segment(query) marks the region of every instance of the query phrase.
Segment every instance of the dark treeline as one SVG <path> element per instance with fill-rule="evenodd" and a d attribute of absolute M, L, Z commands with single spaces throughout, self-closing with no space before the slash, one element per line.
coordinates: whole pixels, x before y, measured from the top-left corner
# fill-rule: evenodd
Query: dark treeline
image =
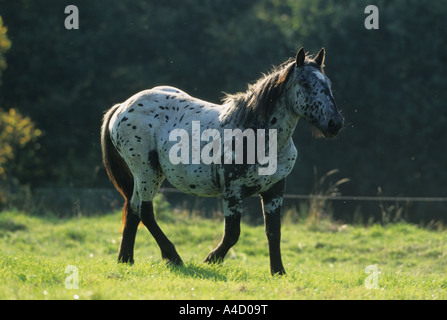
<path fill-rule="evenodd" d="M 8 173 L 22 184 L 38 187 L 111 187 L 100 160 L 99 129 L 103 111 L 141 90 L 164 84 L 178 87 L 194 96 L 218 103 L 224 94 L 245 90 L 248 83 L 260 77 L 261 73 L 293 56 L 300 46 L 314 54 L 322 47 L 326 47 L 326 72 L 331 80 L 336 100 L 346 120 L 344 129 L 335 140 L 314 139 L 308 124 L 303 121 L 298 124 L 294 139 L 299 152 L 299 160 L 287 182 L 287 193 L 311 193 L 315 179 L 314 167 L 322 175 L 332 169 L 339 169 L 336 179 L 347 178 L 351 180 L 338 188 L 345 195 L 377 195 L 379 187 L 383 196 L 447 196 L 446 146 L 447 108 L 446 72 L 447 54 L 447 3 L 443 1 L 424 2 L 413 0 L 374 1 L 379 10 L 379 30 L 367 30 L 364 25 L 366 7 L 370 1 L 290 0 L 281 1 L 199 0 L 128 1 L 0 0 L 0 13 L 12 46 L 3 54 L 7 67 L 2 73 L 0 91 L 0 108 L 5 111 L 13 109 L 30 118 L 41 133 L 27 151 L 20 149 L 21 156 L 9 164 Z M 428 214 L 435 218 L 445 217 L 445 203 L 436 205 L 414 204 L 419 218 Z M 79 7 L 79 30 L 66 30 L 64 8 L 71 3 Z"/>

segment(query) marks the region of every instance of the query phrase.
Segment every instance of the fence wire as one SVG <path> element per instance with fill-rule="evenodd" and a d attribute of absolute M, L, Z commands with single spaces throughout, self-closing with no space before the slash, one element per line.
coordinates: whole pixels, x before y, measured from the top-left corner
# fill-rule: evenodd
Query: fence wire
<path fill-rule="evenodd" d="M 395 196 L 352 196 L 332 195 L 328 195 L 310 194 L 306 195 L 292 194 L 284 194 L 284 199 L 291 199 L 308 200 L 313 199 L 347 201 L 365 201 L 388 202 L 447 202 L 447 197 L 417 197 Z M 183 193 L 175 188 L 161 188 L 160 191 L 162 193 Z"/>
<path fill-rule="evenodd" d="M 405 218 L 416 222 L 423 221 L 447 221 L 447 205 L 446 207 L 447 197 L 395 196 L 360 196 L 333 194 L 284 194 L 284 207 L 301 209 L 301 203 L 305 209 L 304 202 L 311 203 L 315 201 L 327 202 L 334 214 L 341 219 L 350 219 L 356 215 L 364 217 L 373 216 L 380 216 L 385 212 L 402 211 Z M 53 213 L 60 216 L 104 214 L 121 210 L 124 201 L 121 196 L 114 188 L 37 188 L 28 192 L 26 196 L 19 190 L 10 193 L 8 197 L 8 204 L 2 208 L 15 208 L 38 214 Z M 211 198 L 188 196 L 174 187 L 164 187 L 159 190 L 165 196 L 172 207 L 201 212 L 206 216 L 214 212 L 221 211 L 221 202 L 218 197 Z M 255 215 L 259 210 L 260 203 L 254 199 L 258 195 L 254 195 L 245 204 L 247 211 L 247 215 L 251 214 Z"/>

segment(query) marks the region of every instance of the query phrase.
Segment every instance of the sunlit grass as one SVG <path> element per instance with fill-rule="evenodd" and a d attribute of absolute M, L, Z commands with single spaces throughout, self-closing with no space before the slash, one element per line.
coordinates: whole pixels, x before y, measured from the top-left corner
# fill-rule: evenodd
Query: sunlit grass
<path fill-rule="evenodd" d="M 345 226 L 315 229 L 302 224 L 285 223 L 282 230 L 282 244 L 283 260 L 287 273 L 286 277 L 272 277 L 269 272 L 267 241 L 262 226 L 242 225 L 242 233 L 238 243 L 229 253 L 225 262 L 219 265 L 208 265 L 201 262 L 208 253 L 221 240 L 223 221 L 181 216 L 177 219 L 161 219 L 160 225 L 175 244 L 185 263 L 182 267 L 169 267 L 162 261 L 158 246 L 144 227 L 140 229 L 137 236 L 134 265 L 116 264 L 116 258 L 121 236 L 119 232 L 120 220 L 119 213 L 99 217 L 60 219 L 53 217 L 42 218 L 29 216 L 18 212 L 2 212 L 0 218 L 0 299 L 447 299 L 447 235 L 445 231 L 429 231 L 407 224 L 377 225 L 367 228 L 359 226 Z M 69 265 L 77 266 L 79 289 L 67 289 L 64 282 L 72 273 L 64 273 Z M 365 268 L 370 265 L 377 266 L 377 279 L 378 289 L 367 289 L 364 284 L 370 274 L 365 273 Z"/>

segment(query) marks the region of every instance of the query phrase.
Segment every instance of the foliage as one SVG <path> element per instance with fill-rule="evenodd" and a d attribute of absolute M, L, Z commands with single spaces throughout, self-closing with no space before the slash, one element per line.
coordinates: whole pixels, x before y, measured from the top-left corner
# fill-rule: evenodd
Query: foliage
<path fill-rule="evenodd" d="M 0 205 L 5 203 L 7 199 L 7 191 L 12 186 L 17 186 L 18 182 L 16 180 L 26 173 L 34 156 L 35 152 L 39 145 L 36 140 L 42 135 L 42 131 L 36 127 L 29 117 L 23 116 L 14 109 L 11 109 L 7 112 L 0 110 L 0 187 Z"/>
<path fill-rule="evenodd" d="M 328 219 L 332 214 L 331 201 L 325 197 L 333 197 L 339 195 L 339 186 L 350 181 L 348 178 L 339 179 L 336 182 L 328 181 L 331 177 L 339 171 L 336 169 L 330 171 L 318 178 L 317 175 L 317 170 L 314 166 L 314 172 L 315 178 L 314 187 L 312 192 L 312 196 L 309 201 L 309 206 L 307 214 L 307 224 L 314 228 L 318 228 L 321 226 L 321 222 Z"/>
<path fill-rule="evenodd" d="M 161 227 L 176 245 L 185 262 L 183 267 L 167 267 L 161 259 L 158 246 L 145 228 L 140 228 L 136 241 L 135 265 L 122 265 L 115 262 L 120 238 L 119 229 L 120 213 L 86 218 L 57 219 L 53 217 L 35 217 L 16 212 L 1 212 L 0 220 L 0 299 L 220 299 L 415 299 L 446 300 L 446 232 L 424 230 L 408 224 L 395 224 L 386 226 L 374 225 L 368 228 L 357 226 L 349 226 L 330 232 L 314 231 L 302 224 L 284 224 L 282 232 L 283 261 L 288 272 L 286 277 L 270 277 L 267 243 L 263 227 L 242 224 L 242 233 L 239 242 L 229 253 L 223 265 L 205 265 L 200 261 L 221 239 L 222 221 L 199 219 L 178 219 L 174 222 L 159 221 Z M 68 265 L 77 266 L 79 273 L 79 289 L 65 289 L 65 280 L 71 273 L 64 273 Z M 378 270 L 378 289 L 367 289 L 364 284 L 370 274 L 365 273 L 365 267 L 375 265 Z"/>
<path fill-rule="evenodd" d="M 10 109 L 8 112 L 0 111 L 0 145 L 2 145 L 2 149 L 0 149 L 0 178 L 5 178 L 7 173 L 5 169 L 8 163 L 13 161 L 17 164 L 21 159 L 14 159 L 18 153 L 18 149 L 21 149 L 31 142 L 35 142 L 42 134 L 42 131 L 36 128 L 34 124 L 29 117 L 24 117 L 14 109 Z"/>
<path fill-rule="evenodd" d="M 7 66 L 6 61 L 4 55 L 10 48 L 11 46 L 11 42 L 7 35 L 7 27 L 4 25 L 2 17 L 0 15 L 0 83 L 1 85 L 2 75 L 2 71 L 7 68 L 5 67 Z"/>

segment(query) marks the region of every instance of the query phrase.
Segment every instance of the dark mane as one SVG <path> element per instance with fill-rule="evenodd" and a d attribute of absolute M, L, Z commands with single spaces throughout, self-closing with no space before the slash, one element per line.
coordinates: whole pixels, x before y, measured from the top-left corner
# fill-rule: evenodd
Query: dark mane
<path fill-rule="evenodd" d="M 232 104 L 224 118 L 230 117 L 234 119 L 237 124 L 246 127 L 258 127 L 267 121 L 273 111 L 274 106 L 284 90 L 286 84 L 295 67 L 295 61 L 290 59 L 279 66 L 274 68 L 270 73 L 265 75 L 253 84 L 249 84 L 247 91 L 234 94 L 228 94 L 224 97 L 223 102 Z"/>

